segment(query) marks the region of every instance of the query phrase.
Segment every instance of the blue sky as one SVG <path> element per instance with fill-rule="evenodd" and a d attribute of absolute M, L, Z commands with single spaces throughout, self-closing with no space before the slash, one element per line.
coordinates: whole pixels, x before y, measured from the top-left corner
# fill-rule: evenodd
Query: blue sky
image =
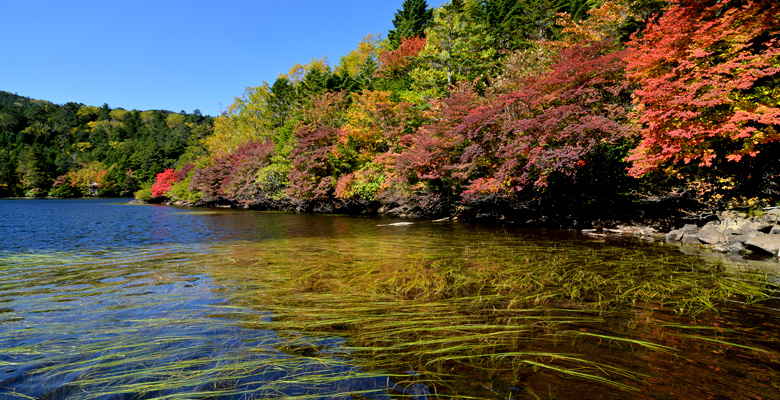
<path fill-rule="evenodd" d="M 363 36 L 370 33 L 386 35 L 403 0 L 298 0 L 294 1 L 240 0 L 202 1 L 198 0 L 0 0 L 0 36 L 3 40 L 0 62 L 0 90 L 60 104 L 72 101 L 97 106 L 107 103 L 110 107 L 141 110 L 156 109 L 191 112 L 198 108 L 203 114 L 217 115 L 249 86 L 258 86 L 264 81 L 271 82 L 295 64 L 327 56 L 332 66 L 336 65 L 340 57 L 356 47 Z M 429 4 L 439 6 L 440 0 L 428 0 Z"/>

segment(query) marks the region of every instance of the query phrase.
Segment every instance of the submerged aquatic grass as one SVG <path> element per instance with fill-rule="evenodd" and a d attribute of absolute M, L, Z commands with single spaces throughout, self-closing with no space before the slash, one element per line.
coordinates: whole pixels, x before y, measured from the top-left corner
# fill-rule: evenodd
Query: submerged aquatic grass
<path fill-rule="evenodd" d="M 613 334 L 615 325 L 646 331 L 656 329 L 654 318 L 643 314 L 658 314 L 666 319 L 694 318 L 690 323 L 664 329 L 683 330 L 694 323 L 697 315 L 714 314 L 729 301 L 753 303 L 769 299 L 774 288 L 765 274 L 726 273 L 721 266 L 702 264 L 691 258 L 648 259 L 645 252 L 622 251 L 619 260 L 593 264 L 604 254 L 573 254 L 547 248 L 546 254 L 529 255 L 524 249 L 482 247 L 478 244 L 453 257 L 421 258 L 400 263 L 382 258 L 322 266 L 318 259 L 309 260 L 298 252 L 294 263 L 244 258 L 241 249 L 236 249 L 237 264 L 248 264 L 275 284 L 260 289 L 255 295 L 274 317 L 256 326 L 287 333 L 293 337 L 336 334 L 349 339 L 347 347 L 366 369 L 377 371 L 415 371 L 398 384 L 423 383 L 436 390 L 436 396 L 499 396 L 494 389 L 458 387 L 464 376 L 478 376 L 483 383 L 496 378 L 507 387 L 516 387 L 541 368 L 572 378 L 582 379 L 624 390 L 643 389 L 642 372 L 577 354 L 581 347 L 598 346 L 633 357 L 661 353 L 673 358 L 684 356 L 683 352 L 667 344 L 661 337 L 637 338 L 629 329 Z M 763 347 L 732 343 L 734 348 L 766 354 L 777 360 L 777 352 Z M 675 334 L 681 338 L 725 345 L 730 343 L 701 335 Z"/>
<path fill-rule="evenodd" d="M 13 255 L 0 259 L 0 295 L 9 300 L 9 312 L 0 313 L 0 368 L 0 397 L 17 398 L 245 398 L 566 398 L 597 389 L 603 398 L 625 398 L 663 385 L 656 368 L 681 368 L 679 374 L 711 379 L 698 374 L 750 359 L 752 379 L 731 384 L 731 393 L 770 390 L 780 375 L 778 334 L 769 334 L 778 323 L 756 330 L 732 314 L 747 311 L 777 317 L 760 304 L 777 300 L 777 274 L 731 270 L 657 247 L 592 245 L 484 233 L 455 235 L 431 230 L 415 235 L 308 237 L 201 245 L 156 247 L 126 252 L 77 254 Z"/>

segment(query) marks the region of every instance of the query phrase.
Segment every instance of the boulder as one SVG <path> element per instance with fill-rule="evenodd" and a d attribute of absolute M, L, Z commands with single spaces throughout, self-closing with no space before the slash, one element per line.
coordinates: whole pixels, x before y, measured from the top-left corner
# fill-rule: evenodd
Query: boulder
<path fill-rule="evenodd" d="M 671 231 L 666 235 L 666 239 L 673 241 L 678 241 L 682 240 L 685 235 L 695 233 L 698 231 L 698 227 L 693 224 L 686 224 L 681 228 Z"/>
<path fill-rule="evenodd" d="M 742 231 L 742 235 L 749 238 L 761 236 L 765 235 L 764 233 L 752 227 L 745 227 Z"/>
<path fill-rule="evenodd" d="M 776 222 L 780 221 L 780 209 L 776 208 L 772 208 L 768 210 L 767 209 L 765 216 L 768 221 L 772 222 Z"/>
<path fill-rule="evenodd" d="M 780 251 L 780 235 L 764 235 L 749 238 L 745 243 L 746 247 L 751 250 L 776 256 L 778 255 L 778 251 Z"/>
<path fill-rule="evenodd" d="M 730 217 L 723 219 L 718 226 L 718 230 L 727 235 L 732 234 L 744 234 L 747 232 L 760 231 L 768 234 L 772 227 L 776 225 L 776 224 L 762 220 L 758 220 L 754 218 L 742 218 L 731 216 Z"/>
<path fill-rule="evenodd" d="M 684 244 L 695 245 L 701 244 L 701 242 L 698 238 L 697 234 L 695 233 L 685 233 L 680 241 Z"/>
<path fill-rule="evenodd" d="M 718 224 L 709 224 L 709 223 L 701 228 L 697 234 L 698 239 L 703 243 L 708 244 L 714 244 L 726 242 L 726 236 L 722 232 L 718 230 Z"/>
<path fill-rule="evenodd" d="M 702 226 L 704 227 L 717 227 L 721 225 L 721 222 L 718 220 L 711 220 L 713 221 L 708 221 L 707 223 Z"/>
<path fill-rule="evenodd" d="M 763 233 L 768 233 L 771 231 L 772 227 L 776 225 L 776 224 L 763 221 L 752 221 L 747 223 L 743 229 L 743 233 L 746 230 L 756 230 Z"/>
<path fill-rule="evenodd" d="M 722 220 L 720 226 L 719 224 L 719 229 L 727 235 L 730 234 L 741 234 L 743 226 L 747 222 L 743 219 L 733 218 L 729 218 Z"/>
<path fill-rule="evenodd" d="M 742 242 L 735 242 L 734 243 L 724 244 L 718 244 L 713 246 L 712 249 L 717 251 L 736 254 L 741 253 L 745 250 Z"/>
<path fill-rule="evenodd" d="M 738 243 L 743 244 L 749 237 L 745 235 L 730 235 L 726 237 L 726 242 L 727 244 L 731 244 Z"/>

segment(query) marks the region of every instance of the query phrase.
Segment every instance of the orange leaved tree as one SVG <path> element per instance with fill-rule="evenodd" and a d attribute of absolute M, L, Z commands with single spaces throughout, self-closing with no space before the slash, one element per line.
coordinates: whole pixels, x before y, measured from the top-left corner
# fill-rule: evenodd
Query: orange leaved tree
<path fill-rule="evenodd" d="M 672 172 L 688 163 L 706 168 L 725 161 L 738 162 L 746 156 L 756 156 L 767 144 L 780 140 L 780 2 L 773 0 L 679 0 L 661 17 L 651 23 L 641 37 L 635 36 L 628 45 L 630 50 L 627 56 L 627 76 L 640 86 L 635 92 L 636 114 L 642 126 L 640 144 L 628 158 L 633 164 L 629 172 L 635 176 L 663 169 Z"/>

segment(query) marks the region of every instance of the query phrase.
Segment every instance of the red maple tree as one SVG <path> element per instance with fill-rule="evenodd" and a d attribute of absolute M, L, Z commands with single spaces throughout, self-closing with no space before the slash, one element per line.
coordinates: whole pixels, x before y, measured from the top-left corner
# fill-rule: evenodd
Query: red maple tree
<path fill-rule="evenodd" d="M 634 163 L 629 174 L 639 176 L 660 168 L 697 162 L 702 167 L 712 166 L 714 161 L 739 161 L 745 156 L 756 156 L 763 145 L 780 139 L 780 116 L 778 82 L 780 70 L 780 2 L 773 0 L 722 1 L 718 0 L 682 0 L 673 4 L 665 14 L 651 23 L 641 37 L 633 36 L 626 58 L 628 77 L 640 86 L 635 92 L 636 115 L 642 126 L 642 141 L 628 159 Z"/>
<path fill-rule="evenodd" d="M 152 187 L 151 191 L 152 197 L 159 197 L 163 196 L 167 194 L 173 184 L 177 182 L 178 175 L 175 169 L 166 169 L 166 170 L 156 175 L 156 180 Z"/>
<path fill-rule="evenodd" d="M 379 54 L 380 66 L 379 73 L 389 75 L 398 74 L 412 64 L 414 57 L 418 57 L 420 53 L 426 44 L 426 39 L 421 37 L 410 37 L 408 38 L 402 38 L 401 43 L 396 50 L 382 52 Z"/>

